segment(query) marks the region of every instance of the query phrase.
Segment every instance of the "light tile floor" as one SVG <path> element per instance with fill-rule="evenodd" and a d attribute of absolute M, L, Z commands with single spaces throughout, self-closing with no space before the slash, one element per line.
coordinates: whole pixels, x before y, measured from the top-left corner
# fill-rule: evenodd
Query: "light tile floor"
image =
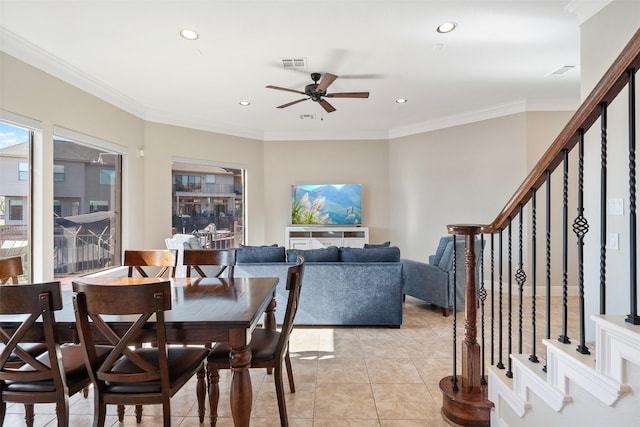
<path fill-rule="evenodd" d="M 442 398 L 438 385 L 441 378 L 451 375 L 452 355 L 452 317 L 444 318 L 439 309 L 408 296 L 404 306 L 404 318 L 402 328 L 298 327 L 294 329 L 291 340 L 291 351 L 296 390 L 294 394 L 289 393 L 286 379 L 285 384 L 289 420 L 292 427 L 444 427 L 449 425 L 440 417 Z M 251 426 L 280 426 L 273 379 L 262 369 L 252 369 L 251 374 L 254 399 Z M 202 425 L 198 421 L 194 379 L 177 395 L 171 400 L 172 425 L 184 427 Z M 124 423 L 118 423 L 114 407 L 109 407 L 107 426 L 156 426 L 162 423 L 161 407 L 157 406 L 145 406 L 142 424 L 136 424 L 132 406 L 127 408 Z M 72 397 L 70 406 L 71 426 L 86 426 L 92 423 L 92 397 L 85 399 L 79 394 Z M 228 399 L 228 371 L 222 371 L 220 384 L 221 398 L 218 410 L 218 427 L 233 426 Z M 36 413 L 35 426 L 55 426 L 55 409 L 53 405 L 41 404 L 35 407 Z M 23 405 L 13 404 L 7 407 L 6 427 L 24 425 Z M 464 336 L 464 317 L 460 312 L 457 318 L 459 344 Z M 527 329 L 532 323 L 527 320 Z"/>

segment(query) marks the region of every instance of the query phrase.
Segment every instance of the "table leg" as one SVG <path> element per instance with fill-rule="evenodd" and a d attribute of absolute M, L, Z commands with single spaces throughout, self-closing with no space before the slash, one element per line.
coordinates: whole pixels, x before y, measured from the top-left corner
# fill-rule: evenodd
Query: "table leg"
<path fill-rule="evenodd" d="M 230 354 L 230 360 L 232 375 L 232 379 L 230 389 L 230 398 L 231 410 L 234 421 L 234 426 L 239 427 L 249 427 L 252 403 L 252 388 L 249 370 L 251 359 L 251 351 L 248 345 L 237 346 L 233 345 Z"/>

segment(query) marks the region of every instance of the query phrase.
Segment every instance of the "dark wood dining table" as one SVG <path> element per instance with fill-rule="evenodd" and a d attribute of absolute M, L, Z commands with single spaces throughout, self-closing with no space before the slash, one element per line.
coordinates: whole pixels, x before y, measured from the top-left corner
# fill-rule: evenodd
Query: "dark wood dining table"
<path fill-rule="evenodd" d="M 178 344 L 209 344 L 215 342 L 228 342 L 231 348 L 230 357 L 232 376 L 230 391 L 231 410 L 235 426 L 249 426 L 252 401 L 252 388 L 249 370 L 251 355 L 249 344 L 252 332 L 264 314 L 263 327 L 275 329 L 275 290 L 279 278 L 174 278 L 170 279 L 111 277 L 81 277 L 73 281 L 91 284 L 128 285 L 140 285 L 161 281 L 170 281 L 172 286 L 172 308 L 165 315 L 168 342 Z M 72 301 L 73 291 L 63 291 L 63 309 L 55 313 L 59 340 L 64 341 L 77 340 L 75 318 Z M 0 323 L 4 328 L 13 321 L 12 316 L 0 316 Z M 117 324 L 118 320 L 126 322 L 126 316 L 115 316 L 111 324 Z M 121 297 L 126 298 L 126 292 Z"/>

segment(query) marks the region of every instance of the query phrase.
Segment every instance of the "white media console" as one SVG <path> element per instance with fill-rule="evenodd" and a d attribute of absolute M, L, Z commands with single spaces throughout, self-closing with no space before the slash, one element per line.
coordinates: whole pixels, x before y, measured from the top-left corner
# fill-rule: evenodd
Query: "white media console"
<path fill-rule="evenodd" d="M 285 236 L 285 246 L 289 249 L 313 249 L 322 248 L 330 246 L 345 247 L 363 247 L 365 243 L 369 243 L 369 231 L 368 227 L 349 226 L 293 226 L 286 227 Z"/>

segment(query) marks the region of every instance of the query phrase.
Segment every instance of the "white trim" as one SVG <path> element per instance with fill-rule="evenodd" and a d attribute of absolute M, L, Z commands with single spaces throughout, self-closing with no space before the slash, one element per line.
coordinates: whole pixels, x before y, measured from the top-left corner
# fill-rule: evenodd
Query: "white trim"
<path fill-rule="evenodd" d="M 31 130 L 35 130 L 42 131 L 42 122 L 34 119 L 25 117 L 5 110 L 0 109 L 0 120 L 6 122 L 30 129 Z"/>
<path fill-rule="evenodd" d="M 177 163 L 182 164 L 191 165 L 212 166 L 217 167 L 248 170 L 249 168 L 247 164 L 217 161 L 209 160 L 197 159 L 178 157 L 172 157 L 171 159 L 172 163 Z"/>

